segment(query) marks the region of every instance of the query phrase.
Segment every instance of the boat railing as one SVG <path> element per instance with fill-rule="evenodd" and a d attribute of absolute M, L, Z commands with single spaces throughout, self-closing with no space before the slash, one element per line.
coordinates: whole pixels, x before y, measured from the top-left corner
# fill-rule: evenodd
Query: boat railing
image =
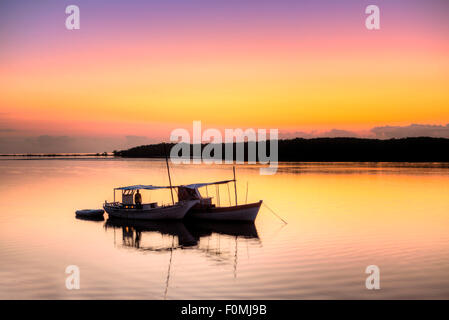
<path fill-rule="evenodd" d="M 111 202 L 105 201 L 105 205 L 113 206 L 117 206 L 121 204 L 121 203 L 117 201 L 113 202 Z"/>
<path fill-rule="evenodd" d="M 109 206 L 113 206 L 123 208 L 135 208 L 136 206 L 136 204 L 128 204 L 117 201 L 113 202 L 109 202 L 105 201 L 105 205 Z M 142 207 L 145 208 L 155 208 L 159 207 L 157 203 L 158 202 L 153 202 L 149 203 L 142 203 Z"/>

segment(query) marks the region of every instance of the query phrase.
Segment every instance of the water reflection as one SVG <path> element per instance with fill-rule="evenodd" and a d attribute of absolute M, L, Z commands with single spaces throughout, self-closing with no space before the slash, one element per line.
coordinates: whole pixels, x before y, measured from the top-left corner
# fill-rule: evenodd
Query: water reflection
<path fill-rule="evenodd" d="M 110 228 L 114 228 L 114 244 L 117 244 L 117 236 L 115 229 L 121 229 L 122 233 L 122 246 L 126 248 L 133 248 L 144 253 L 151 252 L 169 252 L 180 249 L 187 249 L 195 251 L 220 264 L 224 264 L 233 262 L 236 269 L 237 259 L 237 253 L 239 241 L 256 244 L 261 244 L 255 223 L 240 223 L 220 222 L 198 221 L 187 222 L 175 221 L 141 221 L 116 219 L 109 218 L 106 222 L 104 226 L 106 230 Z M 145 233 L 150 241 L 145 241 L 144 237 Z M 153 235 L 163 236 L 158 238 Z"/>
<path fill-rule="evenodd" d="M 208 258 L 211 259 L 220 264 L 225 264 L 230 262 L 233 264 L 234 278 L 237 278 L 237 273 L 238 251 L 239 241 L 244 241 L 248 246 L 248 242 L 257 244 L 261 244 L 257 229 L 253 222 L 247 223 L 218 222 L 214 221 L 187 221 L 186 225 L 188 229 L 198 242 L 198 244 L 195 249 L 203 254 Z"/>
<path fill-rule="evenodd" d="M 232 236 L 250 239 L 259 239 L 257 229 L 254 223 L 241 223 L 243 222 L 236 223 L 228 222 L 208 221 L 202 220 L 204 221 L 187 221 L 186 225 L 189 231 L 198 239 L 202 237 L 210 236 L 215 233 L 223 235 Z"/>
<path fill-rule="evenodd" d="M 264 199 L 265 203 L 289 223 L 285 226 L 264 206 L 257 217 L 256 228 L 251 225 L 231 225 L 202 222 L 167 223 L 139 226 L 129 223 L 103 228 L 105 221 L 96 222 L 74 219 L 74 210 L 82 208 L 98 208 L 103 201 L 112 198 L 110 185 L 139 184 L 149 176 L 154 184 L 167 184 L 165 161 L 136 159 L 122 160 L 98 160 L 80 160 L 0 161 L 0 189 L 5 200 L 0 202 L 0 273 L 0 298 L 7 299 L 156 299 L 163 298 L 168 279 L 168 299 L 447 299 L 449 295 L 449 205 L 448 197 L 449 170 L 435 164 L 409 164 L 317 163 L 281 164 L 277 174 L 272 176 L 260 176 L 256 166 L 241 165 L 238 170 L 238 199 L 246 199 L 249 181 L 248 202 Z M 225 180 L 229 178 L 229 166 L 173 166 L 174 184 L 184 184 L 196 181 Z M 79 265 L 82 269 L 82 290 L 65 290 L 65 271 L 66 265 Z M 373 264 L 381 268 L 381 290 L 374 292 L 365 288 L 366 266 Z M 171 203 L 169 193 L 162 192 L 153 199 L 166 203 Z M 209 196 L 216 196 L 214 190 L 209 189 Z M 348 171 L 360 174 L 339 174 Z M 287 166 L 292 173 L 282 170 Z M 368 173 L 377 170 L 378 175 Z"/>
<path fill-rule="evenodd" d="M 104 221 L 104 217 L 102 216 L 98 217 L 98 216 L 87 217 L 79 216 L 75 216 L 75 218 L 79 220 L 90 221 L 99 222 Z"/>
<path fill-rule="evenodd" d="M 168 251 L 175 249 L 194 249 L 207 252 L 214 252 L 218 254 L 222 253 L 219 246 L 210 244 L 205 249 L 201 247 L 202 240 L 208 240 L 215 236 L 224 236 L 225 238 L 246 239 L 250 239 L 260 242 L 259 236 L 256 227 L 254 223 L 240 223 L 220 222 L 198 221 L 187 222 L 177 221 L 144 221 L 109 218 L 104 225 L 105 229 L 121 229 L 122 233 L 122 245 L 125 247 L 131 247 L 143 251 L 153 251 L 155 252 Z M 163 244 L 159 241 L 149 244 L 142 245 L 143 233 L 156 233 L 162 236 L 171 236 L 171 245 L 168 243 Z"/>
<path fill-rule="evenodd" d="M 142 251 L 153 251 L 157 252 L 162 251 L 169 251 L 173 249 L 186 248 L 197 245 L 197 241 L 182 222 L 178 221 L 150 221 L 128 220 L 116 219 L 109 218 L 104 225 L 106 230 L 109 228 L 118 229 L 122 229 L 122 244 L 126 247 L 132 247 Z M 168 236 L 176 237 L 177 241 L 177 245 L 168 246 L 154 245 L 142 245 L 142 233 L 151 233 L 156 232 L 163 236 L 170 235 Z"/>
<path fill-rule="evenodd" d="M 219 263 L 224 264 L 232 262 L 233 266 L 233 276 L 237 279 L 238 261 L 238 253 L 239 239 L 245 241 L 252 241 L 261 244 L 255 223 L 210 222 L 208 221 L 190 221 L 186 223 L 179 221 L 149 221 L 127 220 L 113 218 L 109 218 L 104 224 L 105 230 L 112 228 L 114 231 L 114 246 L 117 242 L 117 236 L 115 231 L 118 229 L 122 231 L 122 246 L 128 248 L 133 248 L 144 253 L 151 252 L 157 253 L 164 252 L 170 252 L 164 296 L 165 300 L 168 291 L 173 258 L 173 250 L 186 249 L 201 253 Z M 150 235 L 156 233 L 163 237 L 169 236 L 169 241 L 161 241 L 161 239 L 154 239 L 148 244 L 143 244 L 143 240 L 144 234 Z M 229 252 L 229 246 L 223 246 L 223 242 L 227 240 L 232 240 L 234 252 Z"/>

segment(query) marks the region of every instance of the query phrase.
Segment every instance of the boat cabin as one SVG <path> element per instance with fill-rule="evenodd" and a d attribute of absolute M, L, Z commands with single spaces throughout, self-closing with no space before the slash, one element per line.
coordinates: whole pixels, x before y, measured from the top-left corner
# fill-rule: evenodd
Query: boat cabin
<path fill-rule="evenodd" d="M 131 186 L 116 188 L 114 188 L 114 200 L 113 204 L 122 208 L 127 209 L 131 209 L 136 208 L 136 204 L 134 200 L 136 195 L 137 191 L 147 190 L 151 190 L 166 189 L 170 187 L 155 186 L 151 185 L 135 185 Z M 142 200 L 142 209 L 156 208 L 160 206 L 155 202 L 144 203 Z M 121 191 L 121 202 L 116 200 L 116 192 L 117 190 Z"/>
<path fill-rule="evenodd" d="M 212 208 L 217 205 L 212 204 L 212 197 L 207 196 L 203 197 L 199 191 L 199 187 L 200 188 L 205 186 L 207 191 L 207 186 L 213 185 L 217 186 L 221 184 L 225 184 L 234 181 L 232 180 L 225 180 L 227 181 L 222 181 L 207 183 L 200 183 L 187 185 L 177 186 L 178 196 L 179 200 L 199 200 L 200 202 L 193 207 L 196 208 L 205 207 Z M 219 198 L 219 193 L 217 193 L 217 197 Z M 218 203 L 220 202 L 218 198 L 217 199 Z"/>

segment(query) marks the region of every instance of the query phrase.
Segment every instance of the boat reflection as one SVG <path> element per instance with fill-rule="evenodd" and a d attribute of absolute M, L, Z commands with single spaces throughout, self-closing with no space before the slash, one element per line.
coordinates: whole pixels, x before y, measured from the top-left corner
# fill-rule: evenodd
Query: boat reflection
<path fill-rule="evenodd" d="M 238 222 L 238 223 L 227 222 L 223 222 L 204 220 L 198 220 L 194 221 L 187 221 L 186 224 L 187 228 L 198 240 L 202 237 L 210 236 L 215 233 L 217 234 L 224 235 L 240 237 L 250 239 L 259 239 L 259 237 L 255 224 L 251 222 L 247 223 Z"/>
<path fill-rule="evenodd" d="M 237 275 L 238 251 L 239 238 L 246 241 L 248 251 L 249 243 L 261 244 L 256 227 L 254 223 L 241 223 L 202 221 L 197 221 L 185 223 L 181 221 L 160 221 L 126 220 L 114 218 L 110 218 L 104 224 L 105 230 L 114 229 L 114 243 L 116 246 L 116 229 L 122 229 L 122 246 L 126 248 L 132 248 L 147 253 L 149 252 L 160 253 L 166 252 L 170 254 L 165 286 L 164 299 L 166 298 L 169 286 L 170 274 L 174 251 L 179 249 L 183 250 L 186 249 L 198 253 L 220 264 L 232 263 L 233 274 L 236 279 Z M 149 243 L 142 238 L 144 234 L 150 239 Z M 162 236 L 162 239 L 153 236 L 156 234 Z"/>
<path fill-rule="evenodd" d="M 99 222 L 104 221 L 104 217 L 102 216 L 98 216 L 100 217 L 96 216 L 89 217 L 79 216 L 75 216 L 75 218 L 79 220 L 88 221 Z"/>
<path fill-rule="evenodd" d="M 132 247 L 144 251 L 169 251 L 175 248 L 185 248 L 197 245 L 197 241 L 187 229 L 183 222 L 177 221 L 133 220 L 110 218 L 105 222 L 105 229 L 111 228 L 116 229 L 122 229 L 122 234 L 123 246 L 128 247 Z M 158 233 L 163 236 L 172 236 L 177 238 L 177 246 L 173 245 L 169 247 L 157 245 L 151 246 L 142 246 L 142 233 L 146 233 Z"/>
<path fill-rule="evenodd" d="M 106 230 L 110 228 L 122 230 L 122 245 L 125 247 L 131 247 L 143 251 L 170 251 L 174 249 L 193 249 L 208 252 L 222 253 L 219 247 L 208 244 L 207 248 L 203 248 L 201 244 L 206 238 L 208 240 L 213 237 L 227 236 L 233 238 L 252 239 L 259 242 L 259 236 L 256 227 L 254 223 L 235 223 L 225 222 L 197 221 L 185 223 L 181 221 L 154 221 L 132 220 L 109 218 L 106 222 L 104 226 Z M 173 236 L 169 243 L 162 244 L 161 241 L 155 241 L 151 244 L 143 244 L 142 238 L 144 233 L 155 233 L 164 236 Z"/>

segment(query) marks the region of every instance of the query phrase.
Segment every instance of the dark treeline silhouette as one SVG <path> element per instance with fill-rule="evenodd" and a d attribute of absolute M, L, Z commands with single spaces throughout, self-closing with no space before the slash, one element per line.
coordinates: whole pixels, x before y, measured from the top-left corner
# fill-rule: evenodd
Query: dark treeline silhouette
<path fill-rule="evenodd" d="M 81 153 L 77 153 L 73 154 L 67 153 L 63 153 L 35 154 L 31 153 L 25 154 L 0 154 L 0 157 L 13 157 L 11 156 L 18 157 L 96 157 L 101 156 L 105 157 L 111 155 L 106 152 L 102 152 L 104 153 L 85 153 L 87 154 Z"/>
<path fill-rule="evenodd" d="M 443 138 L 417 137 L 415 138 L 409 138 L 382 140 L 376 139 L 348 138 L 322 138 L 306 139 L 300 138 L 278 141 L 279 161 L 346 161 L 379 162 L 389 161 L 396 162 L 449 162 L 449 139 Z M 157 144 L 141 146 L 121 151 L 114 151 L 114 156 L 125 157 L 132 157 L 155 158 L 165 157 L 164 144 Z M 244 143 L 245 161 L 247 161 L 248 151 L 247 141 Z M 270 156 L 270 143 L 266 142 L 266 154 Z M 168 153 L 174 144 L 169 143 L 165 145 Z M 221 144 L 223 159 L 225 159 L 225 145 Z M 235 160 L 236 148 L 236 143 L 233 143 L 233 157 Z M 189 145 L 190 149 L 191 158 L 193 154 L 193 145 Z M 207 144 L 202 144 L 200 149 L 204 149 Z"/>

